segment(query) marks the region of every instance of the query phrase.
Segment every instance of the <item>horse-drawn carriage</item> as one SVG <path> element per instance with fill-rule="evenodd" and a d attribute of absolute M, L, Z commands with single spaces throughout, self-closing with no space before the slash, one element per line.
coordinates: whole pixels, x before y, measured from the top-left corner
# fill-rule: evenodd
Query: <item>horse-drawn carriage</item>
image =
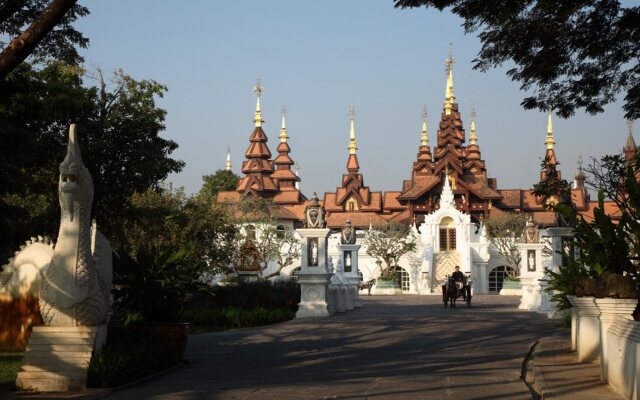
<path fill-rule="evenodd" d="M 456 307 L 456 303 L 459 298 L 466 302 L 468 308 L 471 306 L 471 279 L 465 276 L 462 280 L 456 280 L 451 276 L 447 276 L 442 285 L 442 291 L 444 307 L 447 307 L 447 303 L 452 308 Z"/>

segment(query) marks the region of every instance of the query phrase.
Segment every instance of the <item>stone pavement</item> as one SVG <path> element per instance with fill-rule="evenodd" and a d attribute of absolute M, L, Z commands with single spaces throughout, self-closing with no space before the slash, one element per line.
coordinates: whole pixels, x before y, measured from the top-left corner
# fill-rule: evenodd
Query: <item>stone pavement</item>
<path fill-rule="evenodd" d="M 189 364 L 157 378 L 126 389 L 113 392 L 89 391 L 81 398 L 134 399 L 297 399 L 449 399 L 502 400 L 535 398 L 523 380 L 523 362 L 532 345 L 542 338 L 558 332 L 558 323 L 538 314 L 516 310 L 520 298 L 508 296 L 474 296 L 472 307 L 444 308 L 438 296 L 363 296 L 364 308 L 326 318 L 295 320 L 263 327 L 202 334 L 190 336 L 186 354 Z M 587 384 L 572 384 L 580 376 L 587 376 L 575 364 L 544 351 L 547 346 L 544 339 L 535 353 L 539 358 L 529 365 L 539 375 L 533 386 L 546 382 L 562 390 L 542 391 L 559 399 L 588 400 L 595 397 L 573 396 L 573 389 L 589 390 L 598 387 L 607 391 L 600 399 L 618 399 L 609 395 L 608 388 L 593 381 Z M 556 364 L 570 366 L 562 371 L 562 379 L 549 378 Z M 43 398 L 39 396 L 18 396 L 22 398 Z"/>
<path fill-rule="evenodd" d="M 624 399 L 615 393 L 606 385 L 600 382 L 600 367 L 598 363 L 578 363 L 576 353 L 571 351 L 570 338 L 564 335 L 542 338 L 536 345 L 529 367 L 527 381 L 533 386 L 535 391 L 541 394 L 543 399 L 548 400 L 576 399 L 583 400 L 619 400 Z"/>
<path fill-rule="evenodd" d="M 445 309 L 438 296 L 405 296 L 363 296 L 364 308 L 322 319 L 295 320 L 266 327 L 191 336 L 186 356 L 190 362 L 189 366 L 157 380 L 110 395 L 108 399 L 354 399 L 530 399 L 531 395 L 521 376 L 523 359 L 533 342 L 555 330 L 556 322 L 535 314 L 516 310 L 519 298 L 499 296 L 475 296 L 472 308 Z"/>

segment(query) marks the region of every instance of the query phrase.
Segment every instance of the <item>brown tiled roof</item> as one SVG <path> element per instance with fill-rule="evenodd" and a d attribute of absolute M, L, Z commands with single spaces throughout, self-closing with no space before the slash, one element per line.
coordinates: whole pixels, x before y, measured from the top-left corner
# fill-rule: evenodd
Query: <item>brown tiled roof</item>
<path fill-rule="evenodd" d="M 513 208 L 518 208 L 518 209 L 522 208 L 521 199 L 521 195 L 522 191 L 518 189 L 513 190 L 500 190 L 499 193 L 503 196 L 501 203 L 504 207 Z"/>
<path fill-rule="evenodd" d="M 398 192 L 395 191 L 391 192 L 385 192 L 384 195 L 384 201 L 383 206 L 385 210 L 402 210 L 406 209 L 406 207 L 400 204 L 397 198 L 401 193 L 402 192 Z"/>
<path fill-rule="evenodd" d="M 302 196 L 300 192 L 296 190 L 288 190 L 286 191 L 281 191 L 277 193 L 274 197 L 274 201 L 277 203 L 297 203 L 302 200 Z"/>
<path fill-rule="evenodd" d="M 358 172 L 359 170 L 359 163 L 356 154 L 350 154 L 348 158 L 347 165 L 347 170 L 349 171 Z"/>
<path fill-rule="evenodd" d="M 604 201 L 604 208 L 605 214 L 610 215 L 613 220 L 618 220 L 621 216 L 620 210 L 616 204 L 612 201 Z M 586 204 L 586 209 L 582 211 L 579 211 L 579 214 L 583 216 L 587 222 L 593 222 L 594 218 L 593 217 L 594 210 L 598 207 L 598 201 L 592 201 Z"/>
<path fill-rule="evenodd" d="M 354 211 L 350 212 L 330 213 L 327 218 L 327 226 L 330 228 L 341 228 L 346 224 L 346 220 L 349 219 L 354 227 L 359 228 L 367 228 L 371 222 L 373 225 L 386 223 L 387 221 L 384 217 L 377 213 L 371 212 L 365 212 Z"/>
<path fill-rule="evenodd" d="M 405 223 L 409 224 L 413 222 L 411 216 L 411 212 L 409 209 L 405 209 L 405 210 L 400 212 L 396 212 L 392 214 L 387 218 L 389 219 L 387 220 L 401 223 Z"/>
<path fill-rule="evenodd" d="M 403 200 L 411 200 L 416 199 L 439 183 L 440 179 L 439 175 L 430 176 L 418 177 L 414 180 L 414 185 L 408 190 L 401 193 L 396 199 Z"/>

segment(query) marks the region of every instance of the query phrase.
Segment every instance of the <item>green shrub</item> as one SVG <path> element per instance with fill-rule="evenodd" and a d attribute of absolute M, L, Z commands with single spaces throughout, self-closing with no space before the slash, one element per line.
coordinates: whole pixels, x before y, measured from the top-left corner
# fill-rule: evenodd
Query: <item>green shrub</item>
<path fill-rule="evenodd" d="M 248 282 L 240 281 L 233 285 L 218 286 L 211 289 L 214 295 L 211 299 L 202 298 L 194 301 L 191 303 L 214 308 L 241 308 L 250 310 L 255 308 L 276 309 L 286 308 L 295 312 L 300 301 L 300 287 L 297 281 L 291 279 L 279 281 L 260 280 L 252 282 Z"/>
<path fill-rule="evenodd" d="M 223 308 L 213 307 L 200 307 L 185 310 L 182 318 L 184 322 L 188 322 L 197 327 L 241 328 L 266 325 L 289 320 L 295 317 L 295 311 L 285 308 L 266 309 L 261 307 L 252 309 L 246 309 L 235 307 L 227 307 Z"/>

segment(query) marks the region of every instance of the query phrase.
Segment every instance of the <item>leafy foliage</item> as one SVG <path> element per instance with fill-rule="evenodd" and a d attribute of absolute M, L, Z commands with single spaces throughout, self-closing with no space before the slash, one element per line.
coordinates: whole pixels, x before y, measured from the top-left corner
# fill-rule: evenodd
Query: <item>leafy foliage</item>
<path fill-rule="evenodd" d="M 0 84 L 0 140 L 4 144 L 0 148 L 0 212 L 0 257 L 8 256 L 21 242 L 35 233 L 55 236 L 59 217 L 57 191 L 59 163 L 65 155 L 69 120 L 77 122 L 84 163 L 92 174 L 95 188 L 93 212 L 101 229 L 117 247 L 125 241 L 122 220 L 126 218 L 132 193 L 160 188 L 160 184 L 170 173 L 180 171 L 185 163 L 170 158 L 171 152 L 177 148 L 177 143 L 159 137 L 164 127 L 165 111 L 156 107 L 155 98 L 163 95 L 166 88 L 154 81 L 138 81 L 120 71 L 108 82 L 99 71 L 92 82 L 97 82 L 97 86 L 84 86 L 87 75 L 83 69 L 55 61 L 38 70 L 24 62 Z"/>
<path fill-rule="evenodd" d="M 30 55 L 39 60 L 57 60 L 78 66 L 83 60 L 75 47 L 87 48 L 89 41 L 71 25 L 80 17 L 88 15 L 89 11 L 86 7 L 76 4 L 76 0 L 5 0 L 0 5 L 0 38 L 18 39 L 19 47 L 11 47 L 8 42 L 0 39 L 0 77 L 4 77 L 23 60 Z"/>
<path fill-rule="evenodd" d="M 560 116 L 569 117 L 579 108 L 593 114 L 602 112 L 604 106 L 615 100 L 618 93 L 625 93 L 624 109 L 627 118 L 640 119 L 640 6 L 623 6 L 619 0 L 565 0 L 560 2 L 536 0 L 509 2 L 498 0 L 394 0 L 396 7 L 434 7 L 440 10 L 447 8 L 464 20 L 463 26 L 467 34 L 477 32 L 483 46 L 474 62 L 474 68 L 485 71 L 511 61 L 516 65 L 506 72 L 512 80 L 520 82 L 522 91 L 534 90 L 534 95 L 524 99 L 521 104 L 525 109 L 556 110 Z"/>
<path fill-rule="evenodd" d="M 200 281 L 201 270 L 189 262 L 189 256 L 192 250 L 193 243 L 188 243 L 181 246 L 177 251 L 163 250 L 152 253 L 144 248 L 139 248 L 134 258 L 125 253 L 115 254 L 113 262 L 114 270 L 114 283 L 116 287 L 114 294 L 114 307 L 122 318 L 125 325 L 133 323 L 169 323 L 178 321 L 188 300 L 197 293 L 205 295 L 209 294 L 207 285 Z"/>
<path fill-rule="evenodd" d="M 504 257 L 507 268 L 506 270 L 513 274 L 512 277 L 518 276 L 519 265 L 521 258 L 519 249 L 519 245 L 522 241 L 522 237 L 526 221 L 526 217 L 523 213 L 504 212 L 496 215 L 492 215 L 485 223 L 487 236 L 489 240 L 498 250 L 500 254 Z"/>
<path fill-rule="evenodd" d="M 206 175 L 202 177 L 204 182 L 198 194 L 212 199 L 216 199 L 218 192 L 227 191 L 232 191 L 236 189 L 239 178 L 239 176 L 228 170 L 221 169 L 210 175 Z"/>
<path fill-rule="evenodd" d="M 293 311 L 297 311 L 297 306 L 300 301 L 300 287 L 296 280 L 293 279 L 272 281 L 268 280 L 259 280 L 252 282 L 240 281 L 227 284 L 223 286 L 216 286 L 211 289 L 215 296 L 207 300 L 196 302 L 200 306 L 223 308 L 237 308 L 250 309 L 259 308 L 274 309 L 287 308 Z"/>
<path fill-rule="evenodd" d="M 572 254 L 563 254 L 564 266 L 558 271 L 546 270 L 551 277 L 549 281 L 550 289 L 561 291 L 560 297 L 574 293 L 576 289 L 569 286 L 571 281 L 580 283 L 582 278 L 598 279 L 600 285 L 607 283 L 606 274 L 630 276 L 636 285 L 640 285 L 639 252 L 640 224 L 638 220 L 638 206 L 640 206 L 640 184 L 637 179 L 639 170 L 638 157 L 628 160 L 618 156 L 605 156 L 599 161 L 595 160 L 588 170 L 587 180 L 592 187 L 600 187 L 598 194 L 598 206 L 594 208 L 592 216 L 586 217 L 578 212 L 574 204 L 568 203 L 559 203 L 551 206 L 574 230 L 573 244 L 577 252 L 577 258 Z M 614 218 L 612 209 L 607 209 L 605 201 L 608 197 L 618 208 Z M 545 193 L 533 191 L 537 196 Z"/>
<path fill-rule="evenodd" d="M 384 278 L 395 276 L 397 264 L 400 258 L 404 255 L 416 249 L 416 240 L 409 226 L 399 223 L 391 222 L 386 225 L 375 226 L 366 232 L 364 242 L 367 247 L 366 251 L 368 255 L 385 264 L 381 272 L 381 277 Z"/>
<path fill-rule="evenodd" d="M 152 253 L 176 249 L 188 242 L 193 242 L 186 257 L 191 265 L 201 272 L 203 280 L 208 281 L 210 277 L 218 273 L 228 272 L 228 266 L 231 259 L 231 246 L 237 234 L 237 230 L 230 220 L 229 211 L 225 206 L 197 197 L 187 198 L 182 190 L 174 190 L 170 187 L 166 187 L 161 190 L 148 190 L 142 193 L 135 193 L 130 200 L 131 205 L 122 229 L 126 234 L 125 240 L 120 248 L 131 256 L 135 255 L 139 249 L 145 249 Z"/>
<path fill-rule="evenodd" d="M 231 254 L 231 264 L 236 271 L 259 271 L 263 274 L 269 267 L 269 263 L 273 261 L 278 265 L 276 270 L 264 276 L 265 280 L 278 276 L 283 269 L 301 257 L 301 242 L 294 231 L 287 229 L 282 225 L 278 226 L 278 209 L 275 203 L 269 199 L 257 199 L 247 196 L 238 203 L 233 205 L 235 212 L 235 223 L 243 227 L 236 232 L 236 236 L 228 244 L 228 249 Z"/>

